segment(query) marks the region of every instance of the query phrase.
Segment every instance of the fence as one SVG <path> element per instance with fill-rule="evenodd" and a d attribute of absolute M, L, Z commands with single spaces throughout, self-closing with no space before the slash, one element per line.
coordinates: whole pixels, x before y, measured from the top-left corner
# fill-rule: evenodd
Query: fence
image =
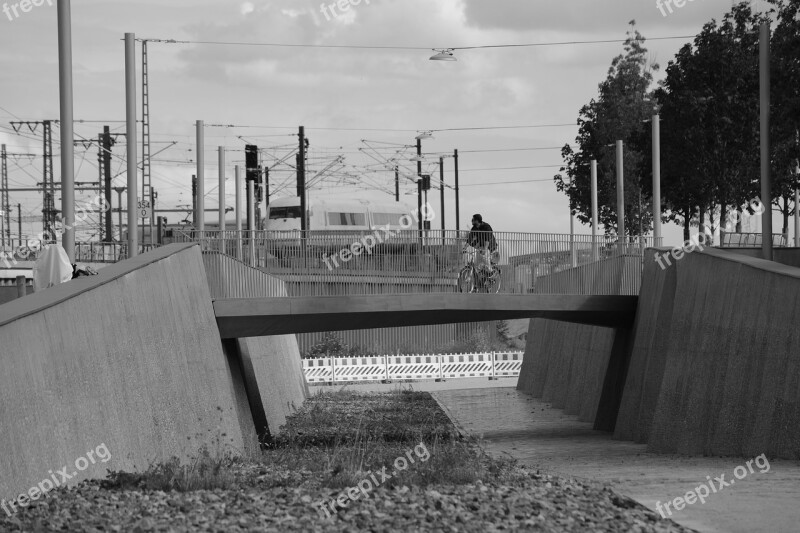
<path fill-rule="evenodd" d="M 482 377 L 493 378 L 518 376 L 522 365 L 523 352 L 489 352 L 481 353 L 434 355 L 406 355 L 303 359 L 303 369 L 308 383 L 329 383 L 400 380 L 411 379 L 448 379 L 468 377 Z"/>
<path fill-rule="evenodd" d="M 115 263 L 128 258 L 128 243 L 108 242 L 75 242 L 75 263 Z M 7 245 L 0 247 L 0 266 L 6 262 L 10 264 L 23 261 L 37 261 L 44 247 L 57 243 L 53 241 L 41 241 L 34 239 L 25 239 L 14 238 L 6 239 Z M 138 245 L 139 253 L 150 251 L 160 245 L 154 244 L 140 244 Z"/>
<path fill-rule="evenodd" d="M 205 251 L 214 251 L 237 258 L 285 281 L 289 296 L 314 296 L 348 294 L 370 294 L 455 292 L 458 272 L 465 263 L 462 251 L 468 232 L 447 230 L 404 230 L 366 249 L 363 245 L 375 232 L 357 231 L 336 232 L 328 231 L 218 231 L 188 232 L 175 233 L 172 240 L 199 242 Z M 533 293 L 537 278 L 592 263 L 596 269 L 619 269 L 618 265 L 604 260 L 622 256 L 641 256 L 644 248 L 653 244 L 652 238 L 632 238 L 620 243 L 607 236 L 514 233 L 494 232 L 498 246 L 498 263 L 502 272 L 500 293 Z M 638 273 L 631 271 L 630 276 L 641 275 L 641 264 Z"/>
<path fill-rule="evenodd" d="M 720 247 L 738 247 L 742 248 L 757 247 L 762 247 L 762 233 L 731 233 L 723 232 Z M 789 242 L 787 234 L 773 234 L 773 247 L 787 247 Z"/>

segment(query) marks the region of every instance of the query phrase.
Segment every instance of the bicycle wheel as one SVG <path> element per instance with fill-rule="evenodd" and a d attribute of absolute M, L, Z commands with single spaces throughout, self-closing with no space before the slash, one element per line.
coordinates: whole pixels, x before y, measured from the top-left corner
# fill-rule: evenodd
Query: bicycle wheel
<path fill-rule="evenodd" d="M 458 281 L 457 283 L 459 292 L 465 293 L 469 293 L 473 291 L 475 287 L 475 276 L 472 268 L 466 266 L 459 271 Z"/>
<path fill-rule="evenodd" d="M 487 292 L 492 293 L 499 293 L 501 285 L 501 270 L 497 267 L 493 267 L 492 272 L 486 283 L 487 287 Z"/>

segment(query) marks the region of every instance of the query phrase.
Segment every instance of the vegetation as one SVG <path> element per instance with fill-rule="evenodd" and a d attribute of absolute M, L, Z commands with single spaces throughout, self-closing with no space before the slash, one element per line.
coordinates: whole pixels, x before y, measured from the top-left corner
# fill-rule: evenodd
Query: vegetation
<path fill-rule="evenodd" d="M 377 472 L 418 445 L 424 444 L 430 455 L 429 460 L 416 462 L 415 467 L 398 473 L 385 483 L 386 488 L 405 485 L 424 486 L 436 483 L 473 483 L 479 480 L 486 482 L 514 475 L 512 461 L 490 459 L 471 439 L 463 439 L 429 394 L 410 390 L 399 390 L 389 393 L 359 393 L 344 391 L 316 393 L 301 409 L 289 417 L 273 443 L 257 458 L 235 457 L 228 453 L 212 453 L 204 447 L 198 456 L 186 463 L 177 458 L 152 466 L 143 473 L 112 472 L 102 484 L 105 489 L 191 492 L 199 490 L 231 490 L 257 486 L 267 488 L 292 486 L 341 488 L 353 485 L 371 472 Z"/>
<path fill-rule="evenodd" d="M 507 321 L 496 321 L 496 333 L 493 337 L 485 327 L 473 330 L 467 337 L 431 347 L 421 347 L 414 345 L 404 345 L 398 346 L 387 354 L 397 353 L 409 354 L 420 353 L 444 354 L 449 353 L 475 353 L 495 351 L 515 350 L 519 348 L 509 333 Z M 361 357 L 387 355 L 357 345 L 353 346 L 346 344 L 337 333 L 327 332 L 321 341 L 302 353 L 302 358 L 339 357 Z"/>
<path fill-rule="evenodd" d="M 557 189 L 567 194 L 580 222 L 590 223 L 590 160 L 598 160 L 599 219 L 610 235 L 617 231 L 614 148 L 610 145 L 619 139 L 624 141 L 625 209 L 626 234 L 643 234 L 651 230 L 651 199 L 652 191 L 650 115 L 658 112 L 661 119 L 661 151 L 662 219 L 684 225 L 684 237 L 689 239 L 689 228 L 709 221 L 713 231 L 714 221 L 727 220 L 727 212 L 760 195 L 759 176 L 759 26 L 766 16 L 773 18 L 771 40 L 771 158 L 773 178 L 772 201 L 784 215 L 783 231 L 787 232 L 788 218 L 795 208 L 791 199 L 798 184 L 798 160 L 800 156 L 800 22 L 800 0 L 767 0 L 772 7 L 768 15 L 755 13 L 746 1 L 733 6 L 719 21 L 713 20 L 704 25 L 700 33 L 668 62 L 664 79 L 655 85 L 652 75 L 659 67 L 647 61 L 646 39 L 636 29 L 632 20 L 622 54 L 613 60 L 606 79 L 599 86 L 599 95 L 579 110 L 577 148 L 566 146 L 561 151 L 566 164 L 554 178 Z"/>

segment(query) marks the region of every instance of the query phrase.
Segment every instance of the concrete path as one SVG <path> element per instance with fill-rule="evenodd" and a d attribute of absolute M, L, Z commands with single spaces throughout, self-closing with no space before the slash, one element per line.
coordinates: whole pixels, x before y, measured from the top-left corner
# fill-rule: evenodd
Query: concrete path
<path fill-rule="evenodd" d="M 670 507 L 668 517 L 685 526 L 704 532 L 754 532 L 787 533 L 800 531 L 800 462 L 776 460 L 751 464 L 753 471 L 738 469 L 741 479 L 734 478 L 734 468 L 746 465 L 747 459 L 667 456 L 647 453 L 644 445 L 612 440 L 609 434 L 592 430 L 592 424 L 580 422 L 543 402 L 515 390 L 516 379 L 508 379 L 490 388 L 451 389 L 463 382 L 452 380 L 432 393 L 464 430 L 483 438 L 488 452 L 495 454 L 509 454 L 523 463 L 550 472 L 609 483 L 617 492 L 630 496 L 651 509 L 682 496 L 710 480 L 717 489 L 719 483 L 713 480 L 722 475 L 730 485 L 708 495 L 703 505 L 698 501 L 678 511 Z"/>

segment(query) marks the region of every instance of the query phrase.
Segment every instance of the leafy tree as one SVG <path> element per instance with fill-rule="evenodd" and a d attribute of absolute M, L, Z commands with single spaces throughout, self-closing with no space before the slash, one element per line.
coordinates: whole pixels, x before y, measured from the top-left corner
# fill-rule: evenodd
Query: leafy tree
<path fill-rule="evenodd" d="M 688 240 L 690 221 L 697 213 L 702 224 L 707 212 L 713 212 L 715 204 L 722 204 L 724 213 L 728 206 L 739 206 L 757 195 L 758 155 L 758 34 L 759 16 L 753 13 L 748 4 L 741 3 L 731 8 L 719 24 L 714 20 L 706 24 L 691 44 L 686 44 L 668 64 L 665 77 L 655 95 L 661 107 L 662 133 L 662 195 L 667 213 L 665 219 L 684 224 L 684 237 Z"/>
<path fill-rule="evenodd" d="M 642 151 L 646 120 L 654 114 L 655 106 L 650 88 L 653 81 L 652 72 L 658 69 L 658 65 L 649 63 L 644 38 L 635 27 L 635 21 L 631 21 L 624 45 L 624 53 L 613 59 L 605 80 L 599 86 L 599 95 L 580 109 L 578 120 L 579 132 L 575 142 L 579 147 L 576 152 L 569 144 L 562 147 L 562 156 L 566 164 L 554 178 L 557 190 L 565 192 L 578 219 L 585 224 L 591 223 L 591 200 L 590 161 L 595 158 L 598 163 L 598 217 L 607 234 L 617 232 L 616 173 L 615 148 L 610 145 L 621 139 L 625 146 L 623 164 L 625 183 L 625 214 L 626 234 L 637 234 L 641 226 L 645 232 L 652 224 L 649 196 L 644 199 L 645 204 L 640 208 L 642 193 L 648 190 L 642 179 L 642 169 L 650 162 L 649 154 Z"/>
<path fill-rule="evenodd" d="M 797 168 L 800 155 L 799 137 L 800 125 L 800 19 L 800 0 L 769 0 L 774 7 L 772 13 L 777 15 L 777 24 L 771 37 L 771 129 L 773 197 L 783 214 L 783 232 L 788 234 L 788 218 L 796 207 L 789 208 L 789 199 L 793 198 L 794 190 L 798 185 Z M 782 198 L 783 206 L 779 203 Z"/>

